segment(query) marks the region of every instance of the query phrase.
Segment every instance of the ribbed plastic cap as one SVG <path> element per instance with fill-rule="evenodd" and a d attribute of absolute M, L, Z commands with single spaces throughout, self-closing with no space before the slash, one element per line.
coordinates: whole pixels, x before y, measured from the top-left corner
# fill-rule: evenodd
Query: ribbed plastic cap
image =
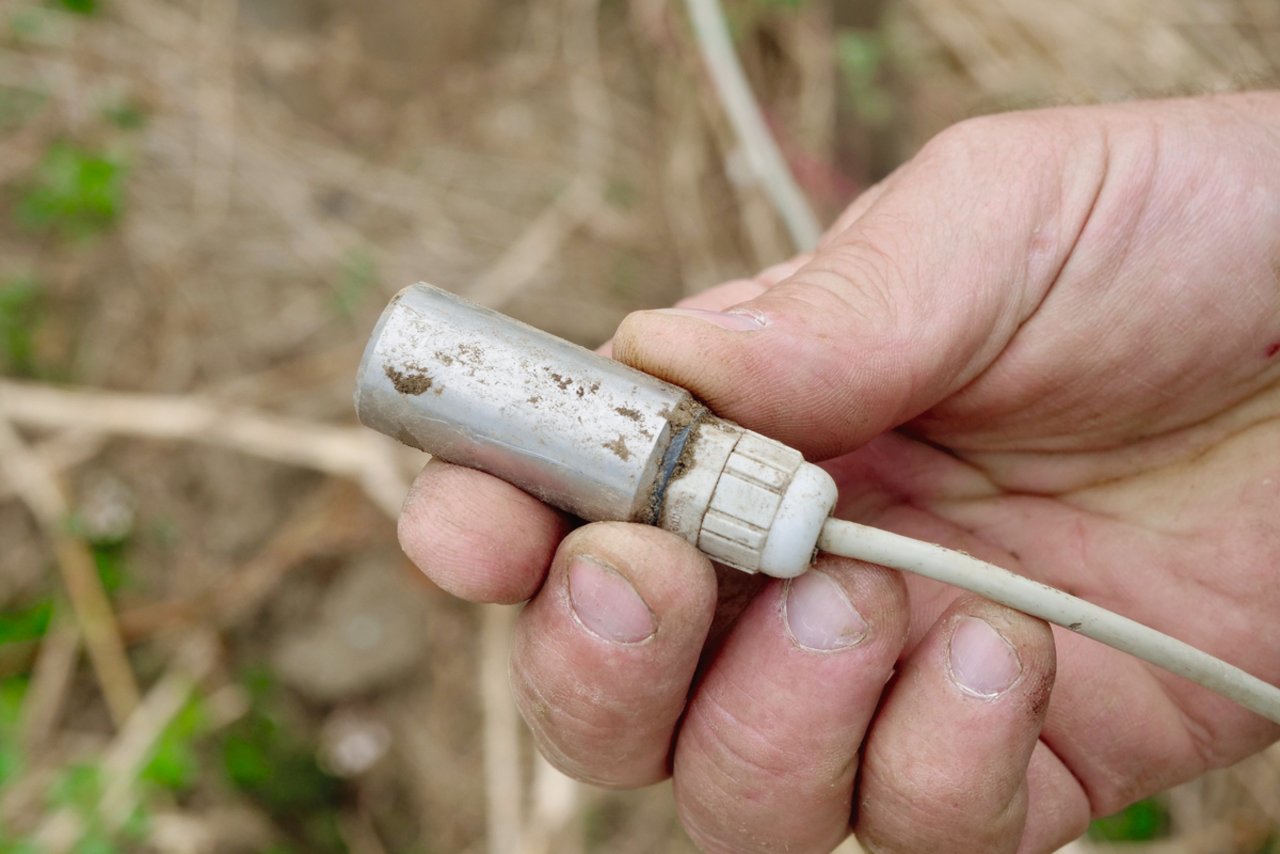
<path fill-rule="evenodd" d="M 711 558 L 741 570 L 785 578 L 802 574 L 812 563 L 821 527 L 833 509 L 837 494 L 836 484 L 824 470 L 805 462 L 797 450 L 719 419 L 707 419 L 694 439 L 688 470 L 668 488 L 668 505 L 659 524 L 682 535 Z"/>

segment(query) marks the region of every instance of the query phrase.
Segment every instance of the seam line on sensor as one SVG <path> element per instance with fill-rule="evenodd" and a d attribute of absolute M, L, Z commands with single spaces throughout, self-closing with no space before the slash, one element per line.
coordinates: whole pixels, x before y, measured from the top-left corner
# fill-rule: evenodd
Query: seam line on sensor
<path fill-rule="evenodd" d="M 649 508 L 648 518 L 644 520 L 646 524 L 656 524 L 661 514 L 668 486 L 693 434 L 710 412 L 705 407 L 699 406 L 688 424 L 683 427 L 670 441 L 665 451 L 656 477 Z"/>

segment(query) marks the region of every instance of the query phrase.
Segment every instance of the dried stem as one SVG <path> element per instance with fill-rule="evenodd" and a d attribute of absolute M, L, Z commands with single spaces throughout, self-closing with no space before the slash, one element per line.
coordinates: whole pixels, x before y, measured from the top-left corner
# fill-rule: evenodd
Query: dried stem
<path fill-rule="evenodd" d="M 0 399 L 8 418 L 22 425 L 56 430 L 71 426 L 99 433 L 157 439 L 178 439 L 225 447 L 280 462 L 314 469 L 360 482 L 376 504 L 393 517 L 397 516 L 408 484 L 395 457 L 397 448 L 392 441 L 362 427 L 345 428 L 271 415 L 243 408 L 230 408 L 216 401 L 196 396 L 172 396 L 61 389 L 35 384 L 0 379 Z"/>
<path fill-rule="evenodd" d="M 209 673 L 214 663 L 216 647 L 211 637 L 199 632 L 182 648 L 170 669 L 151 689 L 144 700 L 130 716 L 114 740 L 104 752 L 101 767 L 106 785 L 97 809 L 98 817 L 109 832 L 116 832 L 133 812 L 138 800 L 137 777 L 160 736 L 189 700 L 198 683 Z M 83 818 L 70 808 L 53 813 L 39 827 L 33 837 L 41 846 L 41 850 L 56 854 L 70 850 L 83 832 Z"/>
<path fill-rule="evenodd" d="M 137 683 L 127 658 L 111 604 L 101 583 L 93 557 L 85 543 L 68 530 L 68 503 L 57 481 L 39 462 L 0 410 L 0 468 L 33 514 L 45 537 L 52 544 L 64 586 L 109 711 L 117 726 L 121 725 L 137 705 L 139 696 Z M 8 397 L 0 397 L 8 405 Z"/>
<path fill-rule="evenodd" d="M 515 612 L 512 608 L 492 605 L 482 608 L 480 676 L 480 691 L 484 715 L 483 730 L 488 848 L 491 854 L 504 854 L 521 851 L 522 831 L 521 823 L 522 787 L 520 763 L 519 719 L 510 694 L 507 665 Z"/>
<path fill-rule="evenodd" d="M 753 172 L 786 225 L 796 249 L 808 252 L 817 245 L 821 231 L 812 209 L 794 179 L 766 124 L 735 52 L 719 0 L 686 0 L 699 46 L 725 111 L 733 126 Z"/>

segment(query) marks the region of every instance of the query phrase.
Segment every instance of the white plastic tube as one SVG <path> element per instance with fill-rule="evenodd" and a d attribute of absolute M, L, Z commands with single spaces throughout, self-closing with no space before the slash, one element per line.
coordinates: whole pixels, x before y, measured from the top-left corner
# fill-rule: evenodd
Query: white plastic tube
<path fill-rule="evenodd" d="M 1068 629 L 1187 678 L 1226 697 L 1276 723 L 1280 723 L 1280 688 L 1172 637 L 1052 587 L 945 547 L 843 520 L 828 519 L 820 535 L 819 550 L 908 572 L 971 591 L 991 600 Z"/>

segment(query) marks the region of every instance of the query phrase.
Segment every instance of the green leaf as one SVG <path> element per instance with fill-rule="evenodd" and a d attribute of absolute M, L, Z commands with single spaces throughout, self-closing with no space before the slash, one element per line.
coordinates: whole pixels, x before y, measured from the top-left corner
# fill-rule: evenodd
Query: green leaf
<path fill-rule="evenodd" d="M 18 736 L 17 727 L 20 718 L 22 706 L 28 686 L 27 676 L 15 676 L 0 680 L 0 789 L 20 773 L 25 763 Z M 0 854 L 5 850 L 0 846 Z"/>
<path fill-rule="evenodd" d="M 0 679 L 0 732 L 8 732 L 17 725 L 29 685 L 29 678 L 23 674 Z"/>
<path fill-rule="evenodd" d="M 33 276 L 19 276 L 0 282 L 0 369 L 14 375 L 30 377 L 36 375 L 35 356 L 35 336 L 42 321 L 43 287 Z"/>
<path fill-rule="evenodd" d="M 0 790 L 16 777 L 23 771 L 24 763 L 22 753 L 15 739 L 6 736 L 0 743 Z"/>
<path fill-rule="evenodd" d="M 139 773 L 140 779 L 166 790 L 174 792 L 185 792 L 193 787 L 198 777 L 200 768 L 195 742 L 201 733 L 204 720 L 203 709 L 198 697 L 193 697 L 165 729 L 157 741 L 150 757 Z"/>
<path fill-rule="evenodd" d="M 90 817 L 95 813 L 103 790 L 103 781 L 100 766 L 85 764 L 73 764 L 63 769 L 55 779 L 48 793 L 49 802 L 54 806 L 70 808 L 83 817 Z"/>
<path fill-rule="evenodd" d="M 146 804 L 138 804 L 120 828 L 120 834 L 124 839 L 136 842 L 143 841 L 151 830 L 151 821 Z"/>
<path fill-rule="evenodd" d="M 35 178 L 18 202 L 17 217 L 22 225 L 34 231 L 56 231 L 66 236 L 83 237 L 108 228 L 117 221 L 123 205 L 123 165 L 111 156 L 82 149 L 66 142 L 58 142 L 51 146 L 37 169 Z"/>
<path fill-rule="evenodd" d="M 0 854 L 43 854 L 42 849 L 34 843 L 25 840 L 17 839 L 13 840 L 5 839 L 0 839 Z"/>
<path fill-rule="evenodd" d="M 96 0 L 57 0 L 57 5 L 65 10 L 76 14 L 85 15 L 93 15 L 97 10 L 97 5 Z"/>
<path fill-rule="evenodd" d="M 0 644 L 41 639 L 47 631 L 52 616 L 53 604 L 51 599 L 44 599 L 24 608 L 0 612 Z"/>
<path fill-rule="evenodd" d="M 121 854 L 122 849 L 114 843 L 108 835 L 102 829 L 91 827 L 71 849 L 71 854 Z"/>
<path fill-rule="evenodd" d="M 99 576 L 106 593 L 116 593 L 124 584 L 127 576 L 125 554 L 125 543 L 120 541 L 92 541 L 90 547 Z"/>
<path fill-rule="evenodd" d="M 1170 828 L 1170 817 L 1166 808 L 1156 799 L 1147 799 L 1133 804 L 1116 814 L 1093 821 L 1088 830 L 1088 838 L 1099 841 L 1149 841 L 1168 835 Z"/>

